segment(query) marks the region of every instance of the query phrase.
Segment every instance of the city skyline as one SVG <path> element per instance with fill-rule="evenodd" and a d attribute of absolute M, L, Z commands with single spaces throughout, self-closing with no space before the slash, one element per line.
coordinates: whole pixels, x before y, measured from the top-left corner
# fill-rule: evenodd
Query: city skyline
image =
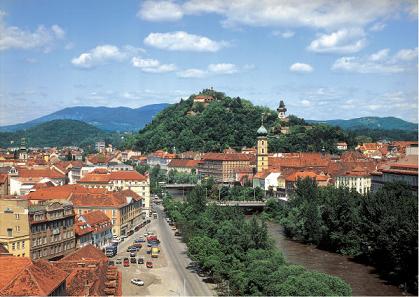
<path fill-rule="evenodd" d="M 345 119 L 367 116 L 394 116 L 417 123 L 417 3 L 413 1 L 380 1 L 335 3 L 327 1 L 302 2 L 291 5 L 283 1 L 248 2 L 192 1 L 135 1 L 102 4 L 99 0 L 86 3 L 78 1 L 56 3 L 51 1 L 32 2 L 20 1 L 3 1 L 0 5 L 0 46 L 2 71 L 0 99 L 1 104 L 0 125 L 20 123 L 70 106 L 117 106 L 138 107 L 154 103 L 174 103 L 204 88 L 212 87 L 231 96 L 239 96 L 250 100 L 255 104 L 275 108 L 281 99 L 285 100 L 290 113 L 306 118 L 321 120 L 340 118 Z"/>

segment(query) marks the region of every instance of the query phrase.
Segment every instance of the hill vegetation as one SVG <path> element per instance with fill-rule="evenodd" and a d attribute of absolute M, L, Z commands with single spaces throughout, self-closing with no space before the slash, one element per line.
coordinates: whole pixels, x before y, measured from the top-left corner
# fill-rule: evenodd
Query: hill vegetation
<path fill-rule="evenodd" d="M 49 147 L 56 146 L 60 147 L 65 146 L 77 146 L 85 148 L 94 148 L 95 141 L 103 140 L 107 143 L 111 143 L 115 145 L 120 145 L 121 140 L 119 134 L 103 131 L 93 126 L 83 122 L 74 120 L 53 120 L 30 128 L 26 130 L 22 130 L 14 132 L 0 132 L 0 147 L 7 147 L 19 145 L 21 138 L 26 138 L 27 146 L 38 147 Z"/>
<path fill-rule="evenodd" d="M 137 131 L 149 123 L 156 114 L 168 106 L 165 102 L 161 104 L 157 104 L 149 105 L 134 109 L 125 107 L 101 107 L 79 106 L 66 108 L 50 114 L 25 123 L 0 127 L 0 131 L 11 132 L 27 129 L 42 123 L 59 119 L 65 119 L 82 121 L 92 125 L 102 130 L 115 131 L 119 131 L 123 132 L 128 131 Z"/>
<path fill-rule="evenodd" d="M 193 103 L 194 94 L 187 99 L 172 105 L 162 111 L 142 130 L 136 135 L 128 139 L 125 146 L 147 152 L 164 149 L 172 152 L 175 147 L 177 152 L 190 150 L 199 151 L 222 151 L 229 147 L 237 149 L 255 146 L 257 137 L 256 132 L 261 124 L 262 113 L 264 117 L 264 125 L 270 131 L 269 146 L 269 152 L 323 151 L 336 153 L 336 143 L 342 141 L 348 142 L 349 147 L 354 147 L 360 142 L 367 142 L 386 138 L 390 140 L 417 140 L 416 132 L 377 130 L 371 130 L 367 129 L 348 131 L 338 127 L 324 124 L 307 124 L 304 120 L 291 115 L 285 125 L 289 126 L 289 134 L 282 134 L 278 132 L 278 128 L 281 124 L 277 117 L 277 113 L 265 107 L 255 106 L 249 101 L 239 97 L 233 98 L 227 96 L 223 93 L 210 90 L 204 90 L 200 93 L 209 94 L 218 99 L 205 107 L 200 103 Z"/>
<path fill-rule="evenodd" d="M 307 122 L 314 123 L 321 123 L 328 124 L 334 126 L 338 126 L 344 129 L 370 129 L 391 130 L 418 131 L 418 125 L 414 123 L 408 122 L 398 118 L 392 117 L 362 117 L 360 118 L 345 120 L 336 119 L 338 120 L 316 121 L 311 120 Z"/>

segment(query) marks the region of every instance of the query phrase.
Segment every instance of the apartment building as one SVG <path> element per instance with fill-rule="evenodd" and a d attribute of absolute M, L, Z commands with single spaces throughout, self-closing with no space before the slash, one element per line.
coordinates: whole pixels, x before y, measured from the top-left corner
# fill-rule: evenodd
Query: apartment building
<path fill-rule="evenodd" d="M 198 173 L 202 178 L 206 178 L 213 177 L 217 183 L 235 183 L 236 173 L 237 169 L 251 168 L 251 162 L 255 157 L 249 154 L 231 153 L 227 154 L 223 153 L 208 153 L 203 156 L 201 161 L 198 165 Z"/>
<path fill-rule="evenodd" d="M 13 256 L 22 257 L 30 257 L 30 235 L 28 209 L 28 201 L 19 196 L 0 196 L 0 243 L 6 247 Z"/>
<path fill-rule="evenodd" d="M 30 252 L 32 259 L 48 259 L 46 260 L 58 259 L 75 250 L 75 243 L 74 220 L 75 216 L 72 203 L 68 201 L 55 200 L 51 200 L 33 205 L 29 205 L 29 214 L 30 236 L 31 243 Z"/>

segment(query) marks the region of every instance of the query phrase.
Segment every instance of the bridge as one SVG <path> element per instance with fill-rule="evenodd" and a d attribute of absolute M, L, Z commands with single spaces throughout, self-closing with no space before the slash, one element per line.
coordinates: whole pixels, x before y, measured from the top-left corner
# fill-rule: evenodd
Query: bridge
<path fill-rule="evenodd" d="M 196 185 L 197 184 L 161 184 L 162 188 L 166 190 L 172 197 L 176 197 L 185 199 L 188 193 L 191 192 Z"/>

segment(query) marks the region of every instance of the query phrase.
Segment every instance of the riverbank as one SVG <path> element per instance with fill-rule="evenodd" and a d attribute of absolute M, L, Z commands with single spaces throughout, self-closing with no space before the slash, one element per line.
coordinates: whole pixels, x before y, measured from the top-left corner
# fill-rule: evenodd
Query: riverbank
<path fill-rule="evenodd" d="M 319 249 L 314 246 L 301 243 L 291 240 L 284 235 L 282 228 L 279 224 L 268 222 L 268 230 L 271 237 L 275 240 L 275 244 L 282 252 L 288 262 L 304 266 L 306 269 L 330 274 L 341 278 L 351 285 L 354 296 L 404 296 L 408 295 L 396 286 L 388 284 L 377 275 L 374 271 L 374 267 L 354 262 L 348 257 Z"/>

